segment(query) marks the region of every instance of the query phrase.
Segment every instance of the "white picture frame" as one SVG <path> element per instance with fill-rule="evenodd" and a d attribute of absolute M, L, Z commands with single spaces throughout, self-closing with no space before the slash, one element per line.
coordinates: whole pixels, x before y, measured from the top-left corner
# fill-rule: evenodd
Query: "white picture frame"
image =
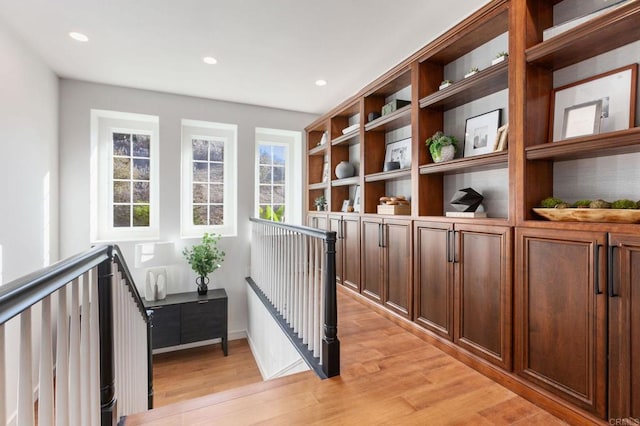
<path fill-rule="evenodd" d="M 489 153 L 493 152 L 498 131 L 500 124 L 501 109 L 497 109 L 474 117 L 467 118 L 465 128 L 465 136 L 464 157 L 470 157 Z"/>
<path fill-rule="evenodd" d="M 565 111 L 569 108 L 591 102 L 601 100 L 601 116 L 599 126 L 599 134 L 627 129 L 634 126 L 638 64 L 634 64 L 616 69 L 554 89 L 551 98 L 552 104 L 550 122 L 551 133 L 550 138 L 554 142 L 563 140 L 563 134 Z"/>
<path fill-rule="evenodd" d="M 577 137 L 595 134 L 599 133 L 601 119 L 602 103 L 602 99 L 581 104 L 565 108 L 563 122 L 562 139 Z"/>
<path fill-rule="evenodd" d="M 406 139 L 400 140 L 386 145 L 385 157 L 384 162 L 398 161 L 400 164 L 400 169 L 411 168 L 411 160 L 412 154 L 411 145 L 411 137 Z"/>
<path fill-rule="evenodd" d="M 353 204 L 354 212 L 360 212 L 361 208 L 361 189 L 359 185 L 355 188 Z"/>

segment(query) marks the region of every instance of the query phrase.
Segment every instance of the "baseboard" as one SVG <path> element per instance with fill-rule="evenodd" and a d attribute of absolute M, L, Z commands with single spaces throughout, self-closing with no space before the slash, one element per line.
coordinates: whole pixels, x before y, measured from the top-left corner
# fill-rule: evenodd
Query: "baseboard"
<path fill-rule="evenodd" d="M 195 342 L 187 344 L 171 346 L 162 348 L 154 349 L 152 352 L 154 355 L 169 352 L 186 349 L 189 349 L 204 346 L 221 343 L 221 338 L 215 338 L 217 339 L 212 339 Z M 237 340 L 247 338 L 247 330 L 236 330 L 234 331 L 228 332 L 228 341 Z"/>
<path fill-rule="evenodd" d="M 501 369 L 469 352 L 449 341 L 445 340 L 415 323 L 388 310 L 381 305 L 342 285 L 337 285 L 338 291 L 347 296 L 370 308 L 385 318 L 456 359 L 487 377 L 559 418 L 571 424 L 580 425 L 604 425 L 609 424 L 604 420 L 599 418 L 592 414 L 561 400 L 556 396 L 523 379 L 515 374 Z"/>
<path fill-rule="evenodd" d="M 262 362 L 254 343 L 249 335 L 248 334 L 247 339 L 248 343 L 254 359 L 255 360 L 261 375 L 263 381 L 267 380 L 267 376 L 266 371 Z"/>

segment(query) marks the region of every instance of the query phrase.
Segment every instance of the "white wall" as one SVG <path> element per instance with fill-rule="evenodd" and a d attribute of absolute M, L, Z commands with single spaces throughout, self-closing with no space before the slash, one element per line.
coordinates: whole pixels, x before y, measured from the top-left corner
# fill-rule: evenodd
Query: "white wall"
<path fill-rule="evenodd" d="M 0 57 L 2 61 L 0 68 L 0 263 L 0 284 L 8 282 L 44 266 L 58 259 L 58 158 L 57 154 L 58 136 L 58 80 L 54 73 L 22 42 L 6 31 L 4 26 L 0 25 Z M 18 354 L 13 345 L 7 352 L 7 379 L 8 389 L 14 388 L 17 378 Z M 10 343 L 18 341 L 18 323 L 13 319 L 8 326 L 6 338 Z M 6 397 L 10 415 L 16 403 L 16 394 L 10 393 Z M 37 315 L 33 320 L 33 329 L 40 327 Z"/>
<path fill-rule="evenodd" d="M 213 287 L 225 287 L 229 298 L 229 332 L 233 334 L 247 329 L 246 297 L 244 279 L 249 274 L 250 254 L 250 228 L 248 219 L 254 213 L 254 195 L 255 127 L 262 127 L 303 131 L 304 127 L 315 119 L 314 115 L 234 103 L 62 79 L 60 85 L 60 236 L 61 255 L 65 257 L 89 248 L 90 109 L 99 109 L 155 115 L 159 117 L 160 127 L 160 241 L 175 241 L 177 264 L 168 269 L 168 293 L 195 291 L 195 276 L 180 254 L 184 246 L 194 244 L 197 239 L 180 239 L 180 180 L 181 122 L 182 118 L 238 124 L 238 237 L 223 238 L 219 244 L 226 253 L 224 265 L 211 276 Z M 142 293 L 144 284 L 142 271 L 134 267 L 134 242 L 116 242 L 122 250 Z"/>

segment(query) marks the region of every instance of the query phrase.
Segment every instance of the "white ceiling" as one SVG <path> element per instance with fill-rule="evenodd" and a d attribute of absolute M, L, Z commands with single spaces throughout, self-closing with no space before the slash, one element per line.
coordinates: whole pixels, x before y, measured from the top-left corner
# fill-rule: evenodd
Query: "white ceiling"
<path fill-rule="evenodd" d="M 484 4 L 489 0 L 135 0 L 0 0 L 0 21 L 9 27 L 41 56 L 60 77 L 315 113 L 325 112 L 350 96 Z M 67 36 L 70 31 L 82 32 L 90 37 L 89 43 L 77 43 Z M 205 65 L 200 58 L 210 55 L 218 59 L 218 65 Z M 318 79 L 328 80 L 328 86 L 318 88 L 314 83 Z"/>

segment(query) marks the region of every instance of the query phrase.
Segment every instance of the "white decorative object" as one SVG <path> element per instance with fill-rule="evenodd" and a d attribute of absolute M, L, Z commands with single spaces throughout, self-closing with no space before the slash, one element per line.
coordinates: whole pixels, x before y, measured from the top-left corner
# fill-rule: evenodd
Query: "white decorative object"
<path fill-rule="evenodd" d="M 356 123 L 343 129 L 342 130 L 342 135 L 347 134 L 354 131 L 359 130 L 360 126 L 360 123 Z"/>
<path fill-rule="evenodd" d="M 491 61 L 491 65 L 495 65 L 504 61 L 508 56 L 509 55 L 502 55 L 495 58 Z"/>
<path fill-rule="evenodd" d="M 440 156 L 437 161 L 435 158 L 433 162 L 440 162 L 449 161 L 453 159 L 455 155 L 455 147 L 452 145 L 445 145 L 447 146 L 442 146 L 440 152 Z"/>
<path fill-rule="evenodd" d="M 472 76 L 478 72 L 479 72 L 479 69 L 477 67 L 473 67 L 468 73 L 464 75 L 464 78 L 467 78 Z"/>
<path fill-rule="evenodd" d="M 175 248 L 173 242 L 160 242 L 156 243 L 149 243 L 137 244 L 135 247 L 135 268 L 145 268 L 145 285 L 144 289 L 145 299 L 149 301 L 161 300 L 166 298 L 168 283 L 166 266 L 173 264 L 175 260 Z"/>
<path fill-rule="evenodd" d="M 442 82 L 439 87 L 439 90 L 441 90 L 452 85 L 453 83 L 450 81 L 448 80 L 446 80 Z"/>
<path fill-rule="evenodd" d="M 145 283 L 145 299 L 148 301 L 152 301 L 161 300 L 166 298 L 166 269 L 162 268 L 156 268 L 154 269 L 150 269 L 147 271 Z"/>

